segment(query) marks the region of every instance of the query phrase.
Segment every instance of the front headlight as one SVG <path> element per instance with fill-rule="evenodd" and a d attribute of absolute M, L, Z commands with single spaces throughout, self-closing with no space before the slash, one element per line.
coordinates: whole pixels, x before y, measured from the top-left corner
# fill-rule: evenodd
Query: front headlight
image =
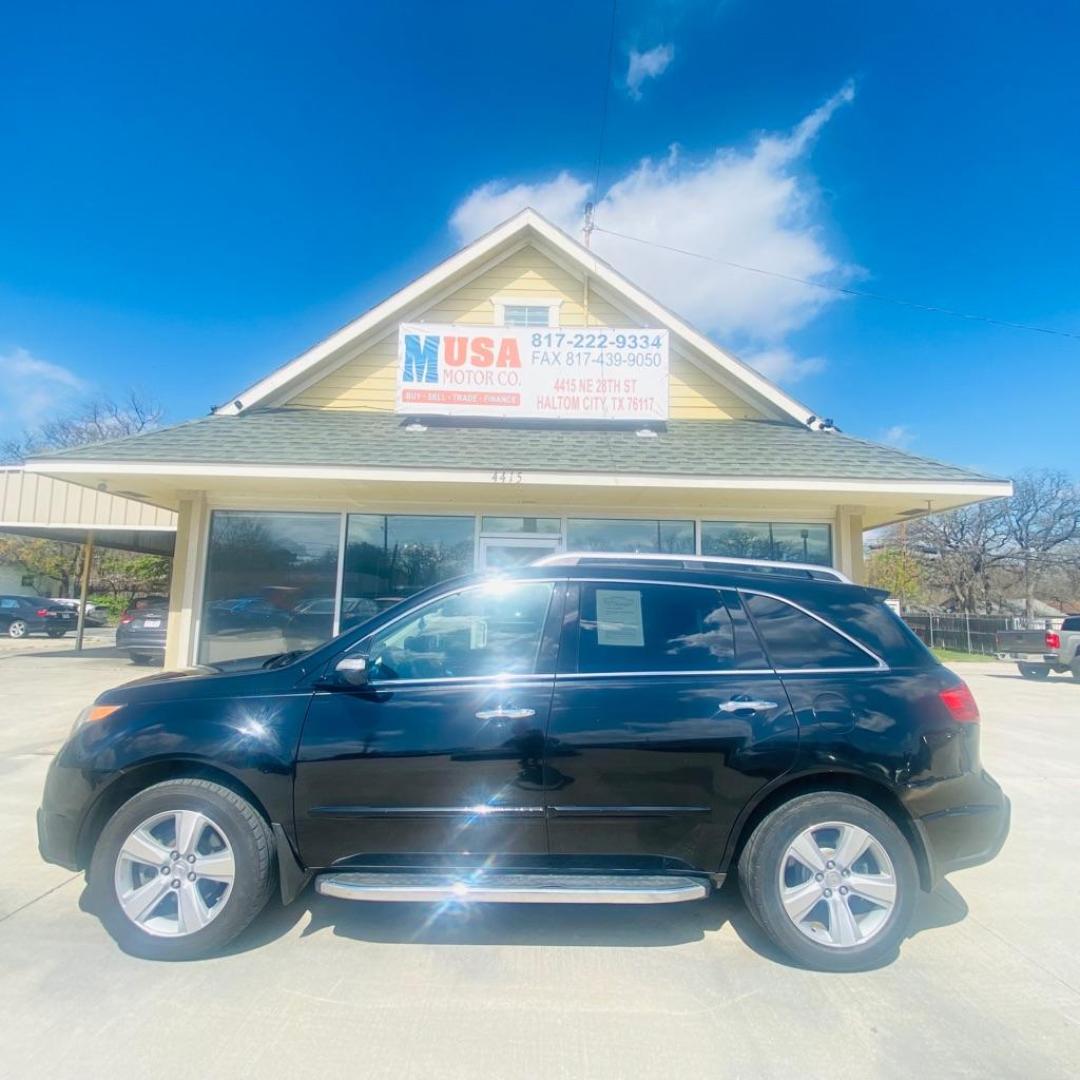
<path fill-rule="evenodd" d="M 103 705 L 93 704 L 83 709 L 78 716 L 69 734 L 69 738 L 75 734 L 84 724 L 100 721 L 117 712 L 123 706 L 117 705 Z"/>

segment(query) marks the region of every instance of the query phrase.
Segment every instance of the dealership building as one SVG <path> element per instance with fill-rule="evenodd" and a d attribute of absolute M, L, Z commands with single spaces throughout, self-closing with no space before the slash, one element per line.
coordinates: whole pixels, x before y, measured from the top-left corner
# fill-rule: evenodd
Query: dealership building
<path fill-rule="evenodd" d="M 702 335 L 568 235 L 527 209 L 202 418 L 165 429 L 30 460 L 25 470 L 176 513 L 176 542 L 168 624 L 167 664 L 180 665 L 307 647 L 428 584 L 478 568 L 507 568 L 565 549 L 730 555 L 833 565 L 861 581 L 863 530 L 1009 493 L 1009 483 L 848 436 Z"/>

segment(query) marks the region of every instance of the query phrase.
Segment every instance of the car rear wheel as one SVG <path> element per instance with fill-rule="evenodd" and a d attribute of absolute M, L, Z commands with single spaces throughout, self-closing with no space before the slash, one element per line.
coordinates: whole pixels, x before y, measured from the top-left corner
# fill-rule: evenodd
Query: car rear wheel
<path fill-rule="evenodd" d="M 46 632 L 50 638 L 62 638 L 66 633 L 66 629 L 59 629 L 49 628 Z"/>
<path fill-rule="evenodd" d="M 1017 664 L 1020 673 L 1024 678 L 1037 679 L 1045 679 L 1049 677 L 1050 673 L 1050 668 L 1044 665 L 1024 664 Z"/>
<path fill-rule="evenodd" d="M 134 664 L 141 665 L 145 665 L 151 663 L 154 658 L 154 654 L 142 652 L 130 652 L 130 658 Z"/>
<path fill-rule="evenodd" d="M 28 633 L 28 627 L 25 621 L 20 619 L 16 619 L 11 622 L 7 629 L 8 636 L 14 639 L 20 639 L 26 637 Z"/>
<path fill-rule="evenodd" d="M 127 952 L 150 959 L 173 960 L 195 959 L 218 952 L 253 920 L 269 900 L 274 881 L 274 850 L 269 825 L 249 803 L 231 790 L 209 781 L 185 778 L 155 784 L 126 801 L 107 823 L 95 847 L 90 872 L 91 901 L 108 931 Z"/>
<path fill-rule="evenodd" d="M 750 912 L 777 946 L 806 967 L 831 971 L 853 971 L 874 968 L 893 959 L 905 934 L 914 908 L 918 886 L 917 869 L 909 843 L 891 819 L 867 800 L 842 792 L 823 792 L 800 796 L 774 810 L 758 824 L 742 852 L 738 868 L 740 887 Z"/>

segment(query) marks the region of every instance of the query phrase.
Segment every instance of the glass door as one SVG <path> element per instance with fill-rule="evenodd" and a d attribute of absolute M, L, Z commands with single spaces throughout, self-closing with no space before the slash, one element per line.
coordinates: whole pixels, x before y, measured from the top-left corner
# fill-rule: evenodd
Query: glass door
<path fill-rule="evenodd" d="M 561 545 L 559 537 L 518 537 L 510 538 L 482 537 L 480 541 L 480 570 L 506 569 L 528 565 L 537 560 L 558 551 Z"/>

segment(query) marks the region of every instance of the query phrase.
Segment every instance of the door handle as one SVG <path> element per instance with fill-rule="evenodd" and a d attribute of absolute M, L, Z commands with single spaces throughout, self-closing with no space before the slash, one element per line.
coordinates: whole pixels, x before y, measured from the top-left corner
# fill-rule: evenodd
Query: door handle
<path fill-rule="evenodd" d="M 501 707 L 494 709 L 476 711 L 475 718 L 482 721 L 497 720 L 518 720 L 527 719 L 535 716 L 535 710 L 528 708 L 508 708 Z"/>
<path fill-rule="evenodd" d="M 771 701 L 734 698 L 726 702 L 722 703 L 718 706 L 718 711 L 726 713 L 733 713 L 746 710 L 756 712 L 762 712 L 774 709 L 778 707 L 777 703 Z"/>

